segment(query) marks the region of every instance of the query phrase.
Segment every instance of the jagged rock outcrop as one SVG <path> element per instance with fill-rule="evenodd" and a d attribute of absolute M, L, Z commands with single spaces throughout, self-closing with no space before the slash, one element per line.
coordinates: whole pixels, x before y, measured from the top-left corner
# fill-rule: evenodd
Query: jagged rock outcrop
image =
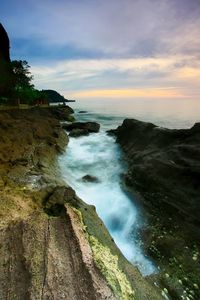
<path fill-rule="evenodd" d="M 148 213 L 148 225 L 144 226 L 142 233 L 144 246 L 149 255 L 156 261 L 160 268 L 160 272 L 158 278 L 157 284 L 168 290 L 169 299 L 183 299 L 188 297 L 192 299 L 198 299 L 200 282 L 199 276 L 200 230 L 199 224 L 200 214 L 200 123 L 196 123 L 191 129 L 171 129 L 161 128 L 151 123 L 147 123 L 132 119 L 125 119 L 122 125 L 115 130 L 109 132 L 117 136 L 116 141 L 121 145 L 128 167 L 128 171 L 124 176 L 124 180 L 128 189 L 136 196 L 135 192 L 140 191 L 139 201 L 145 208 Z"/>
<path fill-rule="evenodd" d="M 64 129 L 72 132 L 73 130 L 73 133 L 78 132 L 79 135 L 86 135 L 90 133 L 96 133 L 98 132 L 100 128 L 100 124 L 99 124 L 96 122 L 73 122 L 75 123 L 68 124 L 64 124 L 63 127 Z M 77 131 L 78 130 L 80 131 Z"/>
<path fill-rule="evenodd" d="M 200 201 L 199 197 L 200 193 L 200 159 L 200 123 L 195 124 L 191 129 L 184 129 L 180 130 L 161 128 L 150 123 L 141 122 L 136 120 L 126 119 L 120 127 L 115 131 L 117 137 L 117 141 L 122 147 L 129 163 L 129 170 L 126 179 L 127 184 L 137 186 L 140 190 L 155 193 L 160 193 L 163 195 L 155 205 L 165 205 L 165 208 L 185 216 L 187 219 L 198 223 L 200 219 Z"/>
<path fill-rule="evenodd" d="M 10 44 L 9 40 L 8 35 L 2 24 L 0 22 L 0 96 L 7 96 L 10 92 L 12 85 L 12 72 L 10 64 Z"/>
<path fill-rule="evenodd" d="M 157 290 L 151 286 L 129 262 L 124 258 L 106 229 L 103 223 L 98 217 L 94 207 L 86 204 L 76 196 L 75 191 L 64 183 L 59 176 L 59 171 L 57 167 L 57 154 L 63 151 L 68 141 L 66 134 L 53 114 L 53 109 L 47 108 L 22 111 L 17 110 L 0 112 L 0 132 L 2 141 L 0 145 L 0 180 L 1 184 L 0 197 L 0 299 L 15 300 L 29 299 L 36 300 L 58 300 L 62 299 L 93 300 L 116 299 L 157 300 L 161 299 Z"/>

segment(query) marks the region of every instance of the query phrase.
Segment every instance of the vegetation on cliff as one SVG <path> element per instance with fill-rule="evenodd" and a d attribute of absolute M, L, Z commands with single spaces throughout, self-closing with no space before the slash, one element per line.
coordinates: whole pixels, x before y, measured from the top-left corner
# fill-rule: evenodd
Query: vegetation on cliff
<path fill-rule="evenodd" d="M 1 190 L 0 213 L 1 217 L 0 226 L 0 242 L 2 246 L 0 250 L 0 298 L 9 300 L 34 299 L 81 299 L 85 300 L 124 299 L 134 290 L 134 296 L 136 300 L 150 300 L 161 299 L 158 292 L 143 278 L 136 268 L 127 261 L 116 246 L 104 225 L 97 215 L 94 207 L 86 204 L 78 198 L 73 190 L 63 182 L 59 175 L 59 171 L 57 167 L 57 155 L 63 151 L 68 141 L 67 137 L 58 120 L 66 120 L 72 111 L 68 106 L 60 108 L 56 107 L 42 108 L 44 109 L 35 108 L 28 110 L 9 110 L 0 112 L 0 132 L 2 140 L 0 152 L 0 176 Z M 110 259 L 102 268 L 99 262 L 99 254 Z M 94 236 L 91 242 L 89 236 Z M 128 290 L 124 290 L 127 285 Z"/>
<path fill-rule="evenodd" d="M 63 97 L 65 96 L 60 95 L 57 91 L 53 90 L 42 90 L 42 91 L 46 96 L 49 102 L 52 103 L 64 103 L 68 101 L 68 100 Z"/>
<path fill-rule="evenodd" d="M 45 93 L 34 88 L 34 86 L 32 82 L 33 78 L 30 71 L 30 67 L 27 61 L 23 60 L 15 60 L 11 61 L 10 56 L 10 43 L 8 35 L 2 24 L 0 24 L 0 104 L 9 105 L 15 105 L 20 103 L 31 104 L 35 104 L 40 101 L 48 103 L 47 97 Z"/>

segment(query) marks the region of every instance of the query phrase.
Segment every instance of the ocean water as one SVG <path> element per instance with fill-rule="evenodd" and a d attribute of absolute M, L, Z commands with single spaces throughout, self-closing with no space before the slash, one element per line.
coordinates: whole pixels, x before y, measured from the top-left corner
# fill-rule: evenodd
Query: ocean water
<path fill-rule="evenodd" d="M 193 115 L 189 109 L 183 115 L 183 108 L 181 114 L 180 106 L 171 104 L 171 111 L 164 109 L 158 113 L 158 105 L 150 108 L 150 102 L 146 105 L 137 102 L 135 105 L 125 106 L 118 102 L 92 102 L 90 101 L 71 103 L 71 107 L 75 108 L 75 116 L 78 121 L 95 121 L 101 124 L 100 132 L 77 138 L 71 138 L 64 154 L 60 157 L 59 162 L 62 175 L 65 181 L 74 188 L 78 196 L 88 203 L 95 205 L 98 214 L 105 224 L 116 243 L 126 258 L 135 265 L 137 266 L 143 275 L 149 275 L 156 271 L 156 267 L 149 258 L 145 256 L 138 237 L 139 228 L 143 225 L 144 220 L 140 210 L 134 198 L 129 196 L 122 188 L 121 174 L 125 172 L 127 167 L 123 161 L 121 151 L 114 138 L 106 134 L 106 130 L 114 128 L 121 124 L 125 117 L 130 117 L 153 122 L 158 125 L 173 128 L 185 128 L 190 127 L 199 119 L 195 115 L 197 111 L 197 106 Z M 99 181 L 98 183 L 83 182 L 82 177 L 88 174 L 97 177 Z M 86 110 L 87 113 L 79 113 L 80 110 Z"/>
<path fill-rule="evenodd" d="M 70 106 L 78 110 L 86 110 L 92 113 L 98 113 L 102 114 L 106 116 L 112 116 L 119 117 L 120 121 L 126 118 L 134 118 L 139 120 L 152 122 L 160 126 L 171 128 L 188 128 L 192 126 L 195 122 L 200 122 L 200 96 L 199 99 L 191 99 L 185 98 L 181 99 L 177 98 L 171 99 L 163 98 L 165 99 L 125 99 L 127 100 L 119 99 L 97 99 L 81 100 L 74 103 L 70 103 Z"/>

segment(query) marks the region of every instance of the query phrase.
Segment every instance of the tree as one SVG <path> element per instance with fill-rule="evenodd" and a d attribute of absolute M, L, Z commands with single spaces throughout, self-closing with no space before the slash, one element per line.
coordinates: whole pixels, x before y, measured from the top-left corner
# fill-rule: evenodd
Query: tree
<path fill-rule="evenodd" d="M 30 67 L 27 61 L 23 60 L 15 60 L 11 62 L 11 66 L 13 71 L 14 83 L 15 90 L 18 91 L 29 88 L 33 88 L 34 87 L 32 83 L 33 77 L 31 74 L 30 69 Z"/>

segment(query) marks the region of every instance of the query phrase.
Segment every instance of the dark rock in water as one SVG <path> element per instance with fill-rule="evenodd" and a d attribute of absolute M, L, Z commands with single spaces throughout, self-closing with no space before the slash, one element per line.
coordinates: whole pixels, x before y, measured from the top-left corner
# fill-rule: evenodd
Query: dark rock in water
<path fill-rule="evenodd" d="M 72 131 L 70 130 L 76 129 L 87 130 L 89 133 L 98 132 L 100 128 L 100 125 L 98 123 L 94 122 L 75 122 L 71 124 L 64 124 L 63 127 L 66 131 L 67 130 Z"/>
<path fill-rule="evenodd" d="M 114 136 L 116 135 L 116 130 L 114 129 L 110 129 L 112 130 L 108 130 L 106 131 L 107 135 Z"/>
<path fill-rule="evenodd" d="M 200 215 L 200 200 L 199 202 L 200 189 L 200 123 L 195 124 L 191 129 L 168 129 L 157 127 L 155 124 L 138 121 L 133 119 L 125 119 L 121 127 L 120 125 L 115 132 L 117 139 L 125 153 L 129 166 L 129 171 L 127 175 L 127 181 L 130 185 L 137 186 L 140 190 L 148 192 L 157 192 L 162 193 L 166 196 L 160 198 L 160 203 L 166 203 L 169 207 L 173 208 L 176 212 L 184 215 L 191 220 L 195 220 L 199 223 Z"/>
<path fill-rule="evenodd" d="M 87 113 L 87 111 L 83 111 L 85 110 L 77 112 L 81 114 Z"/>
<path fill-rule="evenodd" d="M 89 182 L 98 183 L 99 181 L 100 180 L 96 177 L 91 175 L 86 174 L 88 175 L 83 176 L 82 179 L 84 182 Z"/>
<path fill-rule="evenodd" d="M 182 299 L 183 291 L 190 289 L 190 282 L 194 282 L 200 287 L 199 268 L 199 263 L 197 263 L 197 253 L 200 253 L 200 160 L 200 123 L 196 123 L 191 129 L 171 129 L 161 128 L 151 123 L 142 122 L 132 119 L 127 119 L 115 130 L 111 132 L 117 136 L 117 141 L 122 147 L 128 166 L 128 171 L 125 177 L 125 182 L 129 190 L 135 192 L 136 189 L 143 196 L 138 199 L 142 202 L 146 209 L 148 216 L 148 224 L 144 230 L 142 239 L 145 251 L 157 262 L 160 268 L 158 277 L 153 279 L 160 287 L 167 288 L 169 299 Z M 192 292 L 195 300 L 199 298 L 199 291 L 192 288 Z M 190 278 L 189 282 L 186 278 Z"/>
<path fill-rule="evenodd" d="M 89 134 L 88 130 L 82 129 L 72 129 L 70 133 L 69 134 L 70 137 L 78 137 L 82 136 L 89 135 Z"/>

